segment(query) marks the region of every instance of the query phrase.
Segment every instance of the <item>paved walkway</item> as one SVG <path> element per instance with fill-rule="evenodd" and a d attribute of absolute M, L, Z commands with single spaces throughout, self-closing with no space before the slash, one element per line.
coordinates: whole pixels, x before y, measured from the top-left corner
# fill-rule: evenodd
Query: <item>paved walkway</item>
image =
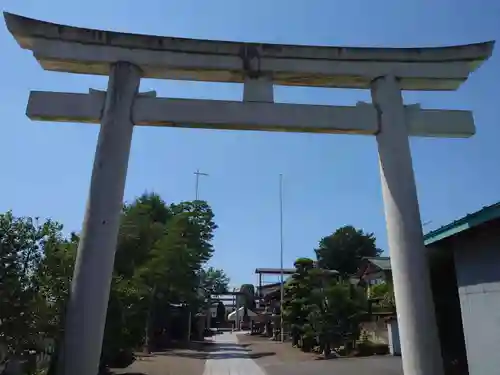
<path fill-rule="evenodd" d="M 214 337 L 214 349 L 208 355 L 203 375 L 266 375 L 264 371 L 258 366 L 250 356 L 250 351 L 243 346 L 238 344 L 237 336 L 236 333 L 225 332 Z"/>

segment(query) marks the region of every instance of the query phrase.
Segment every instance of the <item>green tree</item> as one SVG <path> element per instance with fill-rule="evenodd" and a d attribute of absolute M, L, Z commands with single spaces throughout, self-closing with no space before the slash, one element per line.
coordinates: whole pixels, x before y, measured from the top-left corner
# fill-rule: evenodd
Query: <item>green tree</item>
<path fill-rule="evenodd" d="M 217 269 L 213 267 L 209 267 L 205 269 L 201 269 L 198 274 L 200 286 L 203 290 L 212 295 L 218 295 L 223 294 L 228 292 L 229 278 L 222 269 Z"/>
<path fill-rule="evenodd" d="M 193 313 L 203 306 L 199 294 L 200 274 L 214 251 L 211 241 L 216 227 L 212 210 L 206 202 L 200 201 L 167 205 L 156 193 L 142 195 L 123 207 L 104 336 L 101 370 L 110 365 L 127 365 L 133 358 L 131 352 L 145 342 L 149 344 L 151 332 L 165 327 L 165 316 L 170 317 L 169 311 L 174 304 L 188 305 Z M 64 318 L 79 237 L 74 233 L 67 239 L 61 234 L 62 226 L 50 220 L 41 222 L 37 219 L 14 217 L 10 211 L 0 216 L 0 347 L 7 348 L 10 357 L 19 357 L 28 349 L 34 348 L 42 338 L 52 338 L 57 340 L 62 336 Z M 217 291 L 226 290 L 228 281 L 223 270 L 205 269 L 208 282 Z"/>
<path fill-rule="evenodd" d="M 136 199 L 131 203 L 124 205 L 121 218 L 121 222 L 116 253 L 115 257 L 114 270 L 115 274 L 127 278 L 132 278 L 137 267 L 144 265 L 149 260 L 151 252 L 155 243 L 161 239 L 165 233 L 165 225 L 174 215 L 171 208 L 162 200 L 160 196 L 154 193 L 145 193 Z"/>
<path fill-rule="evenodd" d="M 102 368 L 112 363 L 117 359 L 150 338 L 145 336 L 148 314 L 151 308 L 153 287 L 150 282 L 155 278 L 150 275 L 146 276 L 142 270 L 151 262 L 151 254 L 155 246 L 164 236 L 167 223 L 174 215 L 160 196 L 154 193 L 145 193 L 130 203 L 124 205 L 121 217 L 121 222 L 114 265 L 114 271 L 111 286 L 103 344 L 102 361 Z M 152 270 L 152 274 L 156 274 L 156 270 Z"/>
<path fill-rule="evenodd" d="M 61 337 L 63 326 L 62 319 L 65 313 L 66 305 L 66 301 L 68 300 L 79 238 L 75 233 L 72 233 L 69 239 L 55 238 L 55 241 L 46 244 L 44 248 L 43 257 L 38 267 L 36 274 L 37 282 L 39 286 L 39 294 L 47 304 L 49 316 L 45 322 L 45 330 L 51 338 Z"/>
<path fill-rule="evenodd" d="M 39 296 L 45 303 L 46 308 L 43 322 L 40 326 L 40 331 L 44 333 L 43 337 L 54 340 L 55 348 L 50 361 L 49 375 L 55 374 L 58 357 L 58 351 L 61 347 L 64 331 L 64 319 L 66 311 L 66 305 L 69 298 L 71 283 L 76 256 L 79 238 L 75 233 L 72 233 L 69 239 L 59 239 L 46 244 L 44 251 L 43 258 L 39 265 L 36 275 L 39 286 Z"/>
<path fill-rule="evenodd" d="M 370 299 L 378 302 L 378 306 L 375 307 L 375 311 L 376 310 L 391 312 L 395 312 L 396 309 L 394 295 L 394 291 L 392 282 L 382 282 L 382 283 L 371 286 Z"/>
<path fill-rule="evenodd" d="M 146 317 L 147 295 L 144 285 L 134 278 L 128 279 L 115 274 L 112 279 L 107 314 L 101 357 L 101 372 L 106 373 L 106 367 L 125 367 L 133 361 L 133 350 L 140 347 L 143 343 Z"/>
<path fill-rule="evenodd" d="M 376 247 L 376 239 L 372 233 L 366 233 L 351 226 L 345 226 L 338 229 L 331 235 L 325 237 L 320 240 L 319 246 L 315 251 L 318 262 L 318 267 L 338 271 L 342 279 L 346 279 L 356 273 L 359 267 L 362 258 L 379 256 L 382 251 Z"/>
<path fill-rule="evenodd" d="M 212 296 L 217 296 L 228 292 L 229 278 L 222 269 L 217 269 L 213 267 L 209 267 L 207 268 L 203 268 L 198 271 L 199 296 L 203 298 L 199 298 L 198 305 L 207 311 L 207 314 L 211 314 L 210 310 L 212 302 Z M 217 315 L 218 322 L 225 322 L 225 316 L 221 321 L 221 317 Z M 217 314 L 221 313 L 221 307 L 219 302 L 218 307 Z M 225 314 L 225 307 L 224 309 L 224 316 Z"/>
<path fill-rule="evenodd" d="M 108 313 L 105 341 L 107 333 L 109 346 L 114 352 L 123 350 L 121 343 L 137 342 L 141 336 L 145 351 L 150 351 L 152 344 L 152 334 L 157 331 L 166 329 L 165 312 L 173 304 L 188 304 L 192 310 L 200 305 L 198 294 L 199 274 L 203 266 L 213 255 L 213 247 L 211 243 L 216 226 L 213 220 L 214 216 L 207 202 L 199 201 L 168 205 L 155 193 L 143 195 L 130 204 L 124 206 L 115 264 L 115 273 L 111 289 L 110 306 Z M 123 313 L 122 299 L 130 301 L 127 313 Z M 117 322 L 123 327 L 134 327 L 133 331 L 121 329 Z M 137 330 L 138 322 L 142 322 L 142 330 Z"/>
<path fill-rule="evenodd" d="M 36 349 L 39 345 L 42 338 L 46 337 L 49 332 L 47 322 L 53 318 L 50 300 L 41 293 L 42 287 L 40 283 L 38 270 L 43 260 L 44 253 L 58 247 L 63 240 L 61 232 L 62 226 L 55 222 L 48 220 L 41 222 L 37 218 L 23 217 L 15 217 L 10 211 L 0 216 L 0 346 L 7 350 L 8 357 L 15 361 L 24 356 L 28 349 Z"/>
<path fill-rule="evenodd" d="M 295 261 L 294 265 L 297 271 L 291 276 L 291 280 L 286 283 L 285 288 L 283 315 L 284 321 L 291 327 L 292 341 L 292 346 L 300 346 L 299 340 L 302 341 L 302 348 L 305 352 L 311 349 L 314 333 L 309 319 L 309 315 L 314 307 L 311 293 L 313 280 L 309 272 L 314 268 L 314 263 L 312 259 L 306 258 L 300 258 Z"/>
<path fill-rule="evenodd" d="M 337 348 L 341 345 L 348 347 L 348 343 L 356 340 L 359 335 L 359 327 L 362 317 L 366 312 L 366 302 L 364 298 L 364 292 L 355 288 L 347 282 L 325 281 L 324 276 L 317 274 L 313 276 L 317 280 L 311 292 L 314 303 L 308 318 L 319 340 L 319 345 L 326 358 L 330 355 L 332 346 Z"/>
<path fill-rule="evenodd" d="M 299 342 L 302 341 L 302 351 L 309 351 L 316 342 L 327 357 L 330 355 L 332 345 L 337 346 L 356 340 L 359 334 L 359 326 L 361 318 L 365 313 L 367 304 L 364 291 L 353 286 L 349 283 L 344 281 L 338 281 L 338 276 L 324 269 L 315 267 L 314 262 L 308 258 L 299 258 L 295 263 L 296 271 L 285 285 L 284 316 L 285 322 L 291 326 L 292 344 L 300 346 Z"/>
<path fill-rule="evenodd" d="M 191 230 L 188 234 L 190 248 L 196 249 L 197 256 L 201 264 L 204 264 L 211 259 L 214 250 L 211 242 L 213 238 L 217 226 L 214 221 L 214 214 L 210 206 L 204 201 L 197 200 L 192 202 L 183 202 L 171 205 L 170 208 L 174 215 L 182 213 L 186 213 L 189 214 L 190 222 L 192 224 L 190 228 Z"/>

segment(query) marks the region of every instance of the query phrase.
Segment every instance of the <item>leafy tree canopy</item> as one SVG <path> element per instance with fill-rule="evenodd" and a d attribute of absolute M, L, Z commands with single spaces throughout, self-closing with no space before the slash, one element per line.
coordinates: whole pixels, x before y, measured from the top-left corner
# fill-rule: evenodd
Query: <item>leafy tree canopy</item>
<path fill-rule="evenodd" d="M 222 269 L 217 269 L 213 267 L 208 267 L 208 268 L 200 270 L 198 274 L 199 280 L 200 285 L 203 290 L 213 295 L 218 295 L 228 292 L 229 278 Z"/>
<path fill-rule="evenodd" d="M 136 344 L 145 333 L 143 340 L 145 347 L 151 346 L 150 337 L 155 330 L 166 329 L 165 312 L 171 304 L 188 304 L 193 313 L 201 307 L 199 291 L 200 281 L 200 274 L 204 272 L 203 267 L 213 254 L 213 247 L 211 243 L 213 232 L 217 227 L 213 220 L 214 214 L 205 201 L 187 202 L 167 205 L 156 193 L 147 193 L 124 206 L 121 220 L 121 224 L 115 261 L 115 269 L 109 305 L 115 307 L 109 309 L 105 337 L 119 338 L 121 334 L 133 335 Z M 121 340 L 115 340 L 107 346 L 112 348 L 114 343 L 120 344 Z M 122 341 L 129 342 L 134 340 L 124 337 Z M 127 301 L 128 310 L 123 305 L 123 301 Z M 142 322 L 142 330 L 140 326 L 137 322 Z M 123 325 L 128 329 L 122 330 Z"/>
<path fill-rule="evenodd" d="M 315 251 L 319 267 L 338 271 L 341 277 L 345 279 L 356 273 L 363 257 L 372 257 L 379 256 L 382 251 L 376 247 L 376 240 L 373 233 L 366 233 L 351 226 L 345 226 L 338 229 L 332 234 L 321 239 L 318 247 Z"/>
<path fill-rule="evenodd" d="M 371 287 L 370 296 L 369 297 L 379 302 L 374 306 L 374 310 L 378 310 L 391 312 L 395 312 L 395 304 L 394 291 L 392 282 L 384 282 L 379 284 L 378 284 Z"/>
<path fill-rule="evenodd" d="M 295 263 L 296 271 L 292 276 L 290 282 L 285 285 L 285 295 L 283 315 L 286 323 L 290 325 L 293 345 L 299 345 L 299 341 L 302 341 L 302 350 L 310 350 L 313 341 L 319 339 L 318 343 L 327 357 L 330 353 L 331 345 L 339 346 L 347 340 L 355 340 L 359 333 L 359 324 L 361 316 L 365 313 L 367 305 L 364 290 L 359 290 L 348 282 L 339 282 L 337 278 L 315 267 L 312 259 L 306 258 L 298 258 Z"/>
<path fill-rule="evenodd" d="M 36 348 L 41 340 L 54 332 L 51 328 L 56 324 L 59 299 L 66 295 L 69 282 L 65 279 L 66 265 L 73 261 L 73 257 L 67 258 L 66 251 L 72 247 L 71 243 L 64 240 L 61 233 L 62 225 L 50 220 L 42 221 L 37 218 L 23 217 L 15 217 L 10 211 L 4 214 L 0 214 L 0 346 L 7 350 L 8 354 L 14 357 L 20 356 L 28 349 Z"/>

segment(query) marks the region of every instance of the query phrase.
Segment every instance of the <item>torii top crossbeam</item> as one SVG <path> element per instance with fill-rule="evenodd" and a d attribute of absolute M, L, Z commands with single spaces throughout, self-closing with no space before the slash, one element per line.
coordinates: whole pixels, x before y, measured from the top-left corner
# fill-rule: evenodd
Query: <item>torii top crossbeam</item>
<path fill-rule="evenodd" d="M 244 82 L 244 102 L 163 98 L 156 98 L 154 93 L 138 96 L 134 101 L 132 114 L 134 125 L 223 129 L 376 135 L 379 131 L 377 109 L 371 104 L 359 103 L 355 106 L 308 105 L 273 103 L 272 88 L 273 84 L 353 88 L 370 88 L 370 84 L 379 77 L 390 75 L 397 77 L 400 89 L 423 90 L 453 90 L 466 80 L 469 74 L 491 55 L 494 43 L 490 42 L 462 46 L 433 48 L 367 48 L 317 47 L 227 42 L 150 36 L 79 28 L 40 21 L 4 12 L 7 27 L 21 47 L 31 50 L 43 68 L 48 70 L 77 73 L 109 75 L 112 64 L 122 61 L 135 65 L 141 70 L 141 77 L 165 78 L 225 82 Z M 32 120 L 95 123 L 100 123 L 106 96 L 104 92 L 92 91 L 88 94 L 44 92 L 32 91 L 28 105 L 27 114 Z M 471 111 L 421 109 L 419 104 L 405 107 L 408 134 L 412 136 L 437 137 L 469 137 L 476 132 Z"/>
<path fill-rule="evenodd" d="M 216 294 L 211 294 L 211 298 L 217 298 L 220 296 L 236 296 L 245 295 L 245 293 L 240 291 L 225 291 L 227 292 Z"/>
<path fill-rule="evenodd" d="M 284 85 L 370 89 L 370 84 L 375 78 L 390 74 L 399 77 L 402 90 L 455 90 L 492 52 L 493 42 L 448 47 L 426 48 L 368 48 L 326 47 L 228 42 L 153 36 L 79 28 L 40 21 L 4 12 L 7 27 L 22 48 L 31 50 L 43 68 L 47 70 L 89 74 L 109 75 L 110 64 L 120 61 L 127 61 L 140 67 L 145 78 L 227 82 L 243 82 L 246 76 L 266 76 L 275 84 Z"/>

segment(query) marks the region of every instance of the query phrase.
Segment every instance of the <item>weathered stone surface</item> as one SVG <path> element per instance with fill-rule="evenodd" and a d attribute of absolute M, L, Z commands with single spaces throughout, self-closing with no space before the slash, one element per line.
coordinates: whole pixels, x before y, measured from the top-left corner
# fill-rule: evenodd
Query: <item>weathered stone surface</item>
<path fill-rule="evenodd" d="M 485 60 L 491 56 L 494 42 L 489 42 L 459 46 L 428 48 L 374 48 L 282 45 L 202 40 L 123 33 L 80 28 L 40 21 L 4 12 L 7 27 L 21 47 L 31 50 L 44 69 L 65 72 L 108 75 L 110 65 L 118 61 L 126 61 L 141 67 L 144 77 L 209 81 L 236 82 L 242 83 L 249 76 L 258 77 L 263 75 L 270 78 L 276 84 L 286 85 L 355 88 L 369 88 L 373 78 L 391 73 L 401 79 L 401 88 L 407 90 L 454 90 Z"/>

